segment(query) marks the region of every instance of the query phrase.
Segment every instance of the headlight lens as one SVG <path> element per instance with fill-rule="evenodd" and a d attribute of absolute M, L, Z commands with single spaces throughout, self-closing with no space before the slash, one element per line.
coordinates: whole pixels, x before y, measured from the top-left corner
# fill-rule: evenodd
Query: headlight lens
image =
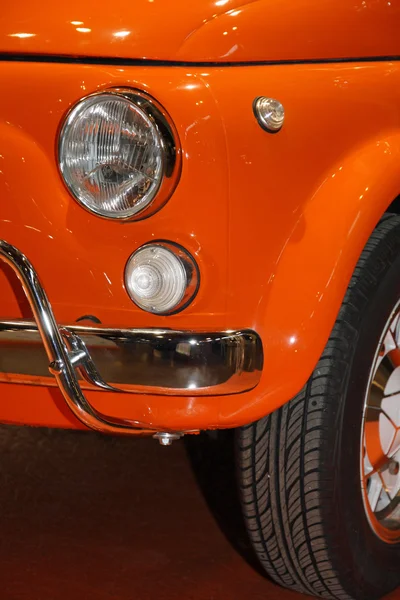
<path fill-rule="evenodd" d="M 197 291 L 199 282 L 198 269 L 193 259 L 183 248 L 169 242 L 158 242 L 144 245 L 131 255 L 126 266 L 125 273 L 125 282 L 126 288 L 132 300 L 142 309 L 157 314 L 169 314 L 184 309 L 194 297 Z"/>
<path fill-rule="evenodd" d="M 75 198 L 89 210 L 100 216 L 117 219 L 130 219 L 140 214 L 140 219 L 157 210 L 168 198 L 176 185 L 180 171 L 180 156 L 176 149 L 176 133 L 168 116 L 154 101 L 144 94 L 130 90 L 114 90 L 89 96 L 78 103 L 67 116 L 61 131 L 59 143 L 59 164 L 64 181 Z"/>

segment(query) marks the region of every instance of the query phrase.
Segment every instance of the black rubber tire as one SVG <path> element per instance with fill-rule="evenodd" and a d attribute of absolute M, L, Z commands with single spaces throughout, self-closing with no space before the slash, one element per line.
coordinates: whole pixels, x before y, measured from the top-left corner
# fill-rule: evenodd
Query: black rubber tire
<path fill-rule="evenodd" d="M 363 405 L 369 373 L 381 334 L 392 310 L 400 296 L 400 215 L 386 215 L 377 226 L 366 246 L 355 270 L 329 341 L 309 381 L 299 394 L 280 409 L 255 423 L 238 429 L 236 435 L 238 472 L 244 518 L 254 548 L 268 575 L 279 584 L 297 591 L 326 598 L 370 600 L 380 598 L 400 584 L 400 544 L 388 544 L 379 539 L 371 529 L 365 513 L 360 482 L 360 449 Z"/>

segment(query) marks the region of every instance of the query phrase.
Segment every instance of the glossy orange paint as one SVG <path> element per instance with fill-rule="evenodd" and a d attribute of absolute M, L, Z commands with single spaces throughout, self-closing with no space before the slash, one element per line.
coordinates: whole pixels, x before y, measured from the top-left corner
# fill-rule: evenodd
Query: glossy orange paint
<path fill-rule="evenodd" d="M 191 2 L 184 0 L 137 0 L 128 3 L 123 0 L 90 0 L 55 3 L 51 0 L 41 0 L 40 6 L 31 0 L 19 0 L 4 7 L 0 28 L 0 52 L 78 55 L 82 56 L 191 61 L 219 61 L 224 62 L 310 59 L 398 55 L 400 48 L 399 36 L 400 6 L 396 0 L 297 0 L 199 0 Z"/>
<path fill-rule="evenodd" d="M 159 397 L 92 392 L 89 399 L 104 412 L 152 423 L 156 426 L 178 430 L 217 427 L 231 427 L 257 419 L 289 400 L 304 385 L 326 342 L 359 254 L 383 211 L 400 192 L 400 64 L 395 62 L 313 65 L 222 67 L 140 67 L 2 62 L 0 76 L 8 91 L 0 96 L 0 237 L 20 248 L 31 259 L 44 284 L 59 322 L 71 323 L 84 314 L 95 314 L 105 325 L 129 327 L 170 327 L 176 329 L 231 329 L 252 327 L 262 335 L 265 358 L 262 380 L 254 391 L 225 397 Z M 182 147 L 183 168 L 180 183 L 168 203 L 148 220 L 116 224 L 89 214 L 72 199 L 59 177 L 56 160 L 56 142 L 61 120 L 73 102 L 92 92 L 122 85 L 146 90 L 164 106 L 176 124 Z M 198 261 L 202 278 L 198 297 L 184 312 L 167 317 L 146 314 L 131 303 L 123 286 L 123 268 L 132 251 L 145 242 L 158 238 L 170 239 L 187 247 Z M 78 426 L 56 390 L 3 383 L 0 398 L 0 421 L 59 426 Z M 263 94 L 279 98 L 285 106 L 286 118 L 282 132 L 272 136 L 259 128 L 252 111 L 253 98 Z M 2 319 L 29 316 L 19 288 L 6 270 L 0 279 Z"/>

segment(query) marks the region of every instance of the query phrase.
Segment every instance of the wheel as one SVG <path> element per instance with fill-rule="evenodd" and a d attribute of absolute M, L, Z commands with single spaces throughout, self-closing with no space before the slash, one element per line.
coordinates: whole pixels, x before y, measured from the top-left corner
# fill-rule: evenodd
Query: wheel
<path fill-rule="evenodd" d="M 400 216 L 387 214 L 377 226 L 366 246 L 355 270 L 329 341 L 308 383 L 296 397 L 277 411 L 253 424 L 240 428 L 236 434 L 238 471 L 244 517 L 253 546 L 268 575 L 281 585 L 304 593 L 326 598 L 370 600 L 380 598 L 400 584 L 400 228 Z"/>

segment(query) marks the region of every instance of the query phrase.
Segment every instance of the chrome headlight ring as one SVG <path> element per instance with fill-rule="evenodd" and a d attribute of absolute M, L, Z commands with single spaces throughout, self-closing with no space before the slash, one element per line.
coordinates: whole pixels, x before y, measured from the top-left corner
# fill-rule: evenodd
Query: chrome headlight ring
<path fill-rule="evenodd" d="M 161 208 L 171 196 L 179 180 L 181 169 L 181 153 L 178 135 L 171 118 L 158 102 L 144 92 L 126 88 L 113 88 L 86 96 L 70 109 L 62 124 L 58 140 L 58 163 L 63 180 L 77 202 L 92 213 L 105 218 L 122 221 L 146 218 Z"/>

